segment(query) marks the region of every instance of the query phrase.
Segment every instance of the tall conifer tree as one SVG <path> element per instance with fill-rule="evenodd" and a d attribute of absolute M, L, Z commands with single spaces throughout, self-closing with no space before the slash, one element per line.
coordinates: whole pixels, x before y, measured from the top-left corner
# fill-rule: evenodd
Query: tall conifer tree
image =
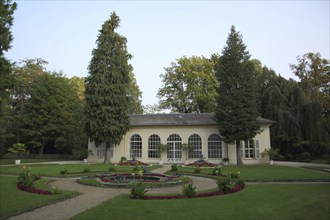
<path fill-rule="evenodd" d="M 129 78 L 130 67 L 128 61 L 131 57 L 127 50 L 127 41 L 125 37 L 120 35 L 115 31 L 119 26 L 120 19 L 114 11 L 109 18 L 103 25 L 98 36 L 97 42 L 97 48 L 92 51 L 92 58 L 89 65 L 89 74 L 85 82 L 86 89 L 85 93 L 86 105 L 85 114 L 86 112 L 86 132 L 90 140 L 99 146 L 105 142 L 105 163 L 109 161 L 108 151 L 112 147 L 119 144 L 123 136 L 129 128 L 129 105 L 130 101 L 129 91 L 130 77 Z"/>
<path fill-rule="evenodd" d="M 225 142 L 230 143 L 236 142 L 237 160 L 237 164 L 242 164 L 240 146 L 240 142 L 243 140 L 248 140 L 253 138 L 259 130 L 259 126 L 256 120 L 257 116 L 257 108 L 255 88 L 255 72 L 253 63 L 251 62 L 249 53 L 246 49 L 246 45 L 242 42 L 242 35 L 236 31 L 234 26 L 232 26 L 227 40 L 227 44 L 224 48 L 217 67 L 216 76 L 219 83 L 217 103 L 215 118 L 219 126 L 219 131 Z"/>

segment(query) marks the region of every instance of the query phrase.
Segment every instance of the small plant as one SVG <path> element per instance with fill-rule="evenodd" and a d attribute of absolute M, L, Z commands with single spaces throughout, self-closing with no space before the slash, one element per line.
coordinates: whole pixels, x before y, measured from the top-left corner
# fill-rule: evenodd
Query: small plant
<path fill-rule="evenodd" d="M 141 182 L 140 182 L 138 183 L 133 184 L 133 188 L 132 186 L 130 197 L 134 199 L 143 199 L 145 194 L 148 190 L 147 191 Z"/>
<path fill-rule="evenodd" d="M 199 167 L 195 167 L 194 169 L 194 173 L 201 173 L 201 168 Z"/>
<path fill-rule="evenodd" d="M 35 175 L 31 173 L 31 167 L 22 166 L 23 170 L 20 174 L 19 172 L 18 181 L 18 182 L 23 185 L 23 188 L 31 188 L 36 180 L 40 179 L 40 173 L 39 175 Z"/>
<path fill-rule="evenodd" d="M 237 173 L 234 172 L 230 173 L 230 178 L 234 180 L 238 179 L 239 177 L 240 171 L 235 172 Z"/>
<path fill-rule="evenodd" d="M 66 175 L 68 172 L 69 171 L 65 168 L 63 168 L 60 172 L 61 175 Z"/>
<path fill-rule="evenodd" d="M 235 181 L 236 185 L 239 185 L 243 187 L 245 186 L 245 181 L 242 179 L 238 179 Z"/>
<path fill-rule="evenodd" d="M 221 167 L 216 167 L 212 170 L 212 174 L 218 176 L 220 176 L 222 171 L 221 172 Z"/>
<path fill-rule="evenodd" d="M 232 182 L 230 177 L 218 177 L 217 181 L 216 182 L 217 186 L 218 185 L 219 192 L 230 192 L 234 187 L 234 182 Z"/>
<path fill-rule="evenodd" d="M 110 164 L 110 166 L 108 170 L 110 172 L 115 172 L 116 170 L 116 166 L 114 164 Z"/>
<path fill-rule="evenodd" d="M 177 164 L 172 164 L 171 167 L 171 171 L 174 172 L 178 171 L 178 169 Z"/>
<path fill-rule="evenodd" d="M 127 160 L 127 158 L 123 156 L 122 156 L 120 160 L 120 163 L 126 162 Z"/>
<path fill-rule="evenodd" d="M 60 192 L 57 187 L 54 187 L 51 189 L 51 193 L 54 194 L 60 194 Z"/>
<path fill-rule="evenodd" d="M 142 171 L 142 167 L 140 165 L 136 165 L 135 167 L 134 165 L 133 171 L 136 172 Z"/>
<path fill-rule="evenodd" d="M 85 173 L 89 173 L 91 171 L 89 166 L 88 166 L 84 168 L 82 172 Z"/>
<path fill-rule="evenodd" d="M 197 194 L 196 191 L 196 187 L 192 185 L 194 184 L 190 183 L 189 184 L 183 185 L 182 190 L 183 195 L 185 195 L 189 197 L 193 197 Z"/>
<path fill-rule="evenodd" d="M 28 152 L 30 151 L 26 150 L 25 144 L 21 143 L 17 143 L 13 144 L 11 147 L 10 146 L 7 150 L 9 154 L 12 154 L 16 156 L 14 157 L 21 158 L 23 155 L 28 154 L 30 153 Z"/>
<path fill-rule="evenodd" d="M 279 155 L 280 155 L 279 150 L 279 149 L 268 148 L 264 150 L 265 151 L 261 153 L 262 158 L 265 158 L 263 157 L 268 156 L 269 158 L 269 160 L 273 160 L 274 158 L 275 157 Z"/>

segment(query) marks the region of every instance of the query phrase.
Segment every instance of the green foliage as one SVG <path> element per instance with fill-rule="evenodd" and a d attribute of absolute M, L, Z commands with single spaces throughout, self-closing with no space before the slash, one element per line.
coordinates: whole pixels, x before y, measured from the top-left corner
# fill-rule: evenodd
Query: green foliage
<path fill-rule="evenodd" d="M 197 194 L 196 189 L 195 185 L 194 187 L 192 183 L 187 184 L 183 185 L 182 190 L 183 195 L 185 195 L 189 197 L 193 197 Z"/>
<path fill-rule="evenodd" d="M 194 173 L 201 173 L 201 170 L 203 170 L 199 167 L 195 167 L 194 169 Z"/>
<path fill-rule="evenodd" d="M 0 157 L 2 157 L 5 152 L 5 146 L 7 139 L 9 139 L 11 135 L 7 130 L 11 120 L 10 114 L 12 111 L 10 104 L 11 103 L 9 90 L 14 87 L 14 78 L 11 72 L 11 62 L 4 57 L 4 53 L 10 49 L 13 38 L 10 30 L 13 24 L 14 18 L 13 14 L 17 7 L 17 4 L 12 2 L 11 0 L 2 0 L 0 3 L 0 65 Z"/>
<path fill-rule="evenodd" d="M 222 177 L 222 176 L 217 178 L 216 183 L 218 186 L 219 191 L 222 192 L 229 192 L 233 189 L 234 185 L 234 182 L 232 182 L 230 177 Z"/>
<path fill-rule="evenodd" d="M 92 172 L 91 171 L 89 164 L 83 169 L 83 171 L 81 172 L 86 173 Z"/>
<path fill-rule="evenodd" d="M 69 171 L 65 168 L 64 167 L 61 171 L 60 169 L 60 174 L 62 175 L 66 175 L 68 172 Z"/>
<path fill-rule="evenodd" d="M 215 101 L 217 84 L 214 71 L 214 67 L 217 60 L 215 55 L 210 59 L 203 57 L 194 56 L 190 57 L 183 57 L 172 63 L 170 67 L 165 68 L 165 74 L 161 75 L 163 86 L 159 90 L 157 96 L 160 99 L 159 104 L 160 109 L 169 109 L 173 112 L 183 113 L 204 112 L 213 112 L 215 108 Z"/>
<path fill-rule="evenodd" d="M 135 167 L 134 165 L 133 171 L 137 172 L 142 171 L 142 166 L 140 165 L 136 165 Z"/>
<path fill-rule="evenodd" d="M 221 167 L 216 167 L 212 170 L 212 174 L 218 176 L 222 174 L 221 171 L 222 173 Z"/>
<path fill-rule="evenodd" d="M 117 170 L 115 165 L 114 164 L 110 164 L 108 171 L 111 172 L 115 172 Z"/>
<path fill-rule="evenodd" d="M 16 143 L 14 144 L 9 148 L 6 150 L 10 153 L 8 154 L 12 154 L 18 157 L 19 159 L 22 155 L 30 153 L 26 149 L 26 148 L 25 144 L 21 143 Z"/>
<path fill-rule="evenodd" d="M 131 66 L 127 63 L 131 56 L 127 51 L 126 38 L 115 32 L 119 25 L 119 17 L 113 12 L 108 20 L 106 20 L 102 26 L 96 42 L 97 46 L 92 52 L 92 58 L 89 65 L 89 74 L 85 81 L 85 98 L 86 102 L 85 109 L 85 114 L 86 118 L 85 129 L 86 133 L 90 140 L 95 142 L 96 146 L 105 143 L 107 153 L 109 148 L 119 144 L 122 140 L 122 136 L 126 133 L 129 128 L 129 119 L 128 115 L 130 112 L 130 76 Z M 106 153 L 105 161 L 106 163 L 109 159 Z"/>
<path fill-rule="evenodd" d="M 264 150 L 265 151 L 261 153 L 262 158 L 263 157 L 268 156 L 270 160 L 274 159 L 275 157 L 279 156 L 279 149 L 268 148 Z"/>
<path fill-rule="evenodd" d="M 140 183 L 134 183 L 132 188 L 131 191 L 130 197 L 134 199 L 143 199 L 146 192 L 148 192 L 148 190 L 146 190 L 142 183 L 143 182 L 138 182 Z"/>
<path fill-rule="evenodd" d="M 171 167 L 171 171 L 174 172 L 178 171 L 178 167 L 177 164 L 172 164 Z"/>
<path fill-rule="evenodd" d="M 30 165 L 29 167 L 24 166 L 22 168 L 23 170 L 20 174 L 19 172 L 18 181 L 18 182 L 22 184 L 24 188 L 29 188 L 33 187 L 35 181 L 39 180 L 40 179 L 40 175 L 36 175 L 31 173 L 31 169 Z"/>
<path fill-rule="evenodd" d="M 128 160 L 127 159 L 127 158 L 123 156 L 122 156 L 120 160 L 120 163 L 122 163 Z"/>
<path fill-rule="evenodd" d="M 233 25 L 227 40 L 227 44 L 224 48 L 217 67 L 216 75 L 219 85 L 217 100 L 217 107 L 215 113 L 215 118 L 219 127 L 219 132 L 222 134 L 224 142 L 231 143 L 236 141 L 237 145 L 237 157 L 238 165 L 242 163 L 238 144 L 240 140 L 248 140 L 254 137 L 259 130 L 259 125 L 257 122 L 257 113 L 256 90 L 255 80 L 256 76 L 255 65 L 249 60 L 250 56 L 242 39 L 242 35 L 236 31 Z"/>
<path fill-rule="evenodd" d="M 75 148 L 71 150 L 73 151 L 72 152 L 74 159 L 79 160 L 86 159 L 88 156 L 88 149 L 86 148 Z"/>

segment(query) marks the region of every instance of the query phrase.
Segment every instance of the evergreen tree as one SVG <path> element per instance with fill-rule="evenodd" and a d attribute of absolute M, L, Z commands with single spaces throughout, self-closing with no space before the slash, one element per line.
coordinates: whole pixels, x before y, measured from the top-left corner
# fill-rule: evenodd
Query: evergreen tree
<path fill-rule="evenodd" d="M 92 58 L 89 65 L 89 75 L 86 79 L 85 83 L 86 89 L 85 94 L 86 106 L 85 110 L 86 118 L 85 131 L 91 142 L 94 141 L 95 145 L 99 146 L 104 143 L 106 148 L 105 163 L 109 161 L 108 150 L 112 147 L 119 144 L 123 136 L 129 128 L 129 104 L 131 103 L 129 93 L 130 77 L 129 75 L 131 68 L 127 61 L 132 57 L 127 51 L 126 38 L 114 32 L 119 26 L 120 18 L 113 12 L 108 20 L 103 24 L 97 39 L 97 48 L 92 51 Z"/>
<path fill-rule="evenodd" d="M 240 146 L 241 140 L 248 140 L 253 138 L 258 132 L 260 128 L 256 120 L 257 116 L 257 108 L 255 86 L 256 75 L 254 65 L 250 60 L 250 56 L 242 39 L 242 35 L 236 31 L 234 26 L 232 26 L 226 45 L 223 50 L 217 66 L 216 76 L 219 83 L 217 102 L 215 117 L 219 127 L 219 131 L 225 142 L 230 143 L 236 142 L 237 160 L 237 164 L 242 164 Z"/>

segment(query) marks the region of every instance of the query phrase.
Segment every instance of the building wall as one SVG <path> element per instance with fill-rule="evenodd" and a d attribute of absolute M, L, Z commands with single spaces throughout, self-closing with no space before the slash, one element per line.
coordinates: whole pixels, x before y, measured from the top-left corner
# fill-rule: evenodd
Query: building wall
<path fill-rule="evenodd" d="M 176 134 L 180 136 L 182 140 L 182 144 L 187 143 L 190 135 L 197 134 L 202 138 L 202 154 L 207 161 L 218 164 L 221 163 L 223 157 L 229 157 L 229 164 L 236 164 L 236 146 L 234 143 L 230 144 L 222 143 L 222 157 L 219 159 L 208 158 L 208 139 L 211 134 L 218 134 L 218 130 L 217 126 L 142 126 L 140 127 L 133 127 L 127 132 L 119 146 L 116 146 L 113 150 L 113 154 L 111 160 L 114 163 L 118 163 L 122 157 L 126 157 L 128 159 L 132 159 L 130 156 L 130 138 L 135 134 L 141 135 L 142 141 L 142 157 L 137 157 L 136 159 L 149 163 L 159 163 L 160 158 L 148 158 L 148 140 L 150 135 L 157 134 L 160 138 L 162 144 L 166 144 L 168 137 L 172 134 Z M 269 125 L 262 125 L 262 132 L 256 135 L 255 140 L 259 140 L 261 153 L 264 149 L 270 147 L 269 129 Z M 94 143 L 89 143 L 89 148 L 93 153 L 94 156 L 89 156 L 88 160 L 91 162 L 102 162 L 104 159 L 103 155 L 98 158 Z M 243 159 L 244 164 L 249 164 L 265 162 L 262 158 L 258 159 Z M 166 151 L 162 153 L 161 159 L 165 163 L 174 163 L 174 161 L 169 160 L 167 157 L 167 153 Z M 184 163 L 186 160 L 186 152 L 182 150 L 182 159 L 175 162 L 180 163 Z M 188 158 L 189 163 L 196 161 L 199 158 Z"/>

